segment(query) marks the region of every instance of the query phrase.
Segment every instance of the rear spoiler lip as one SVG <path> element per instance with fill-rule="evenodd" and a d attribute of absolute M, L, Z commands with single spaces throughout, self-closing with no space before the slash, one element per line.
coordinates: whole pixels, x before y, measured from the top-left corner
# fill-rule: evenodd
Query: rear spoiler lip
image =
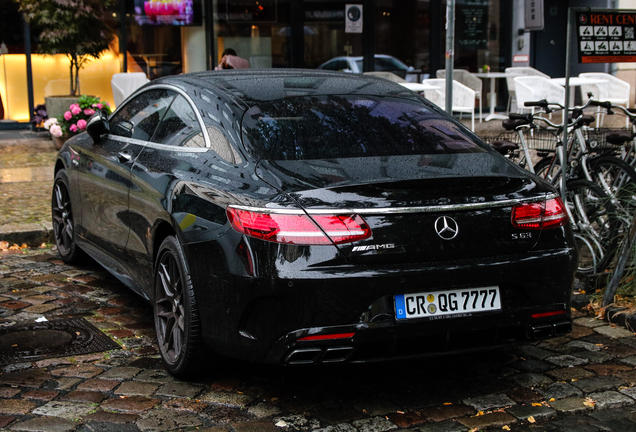
<path fill-rule="evenodd" d="M 492 208 L 510 207 L 516 204 L 536 202 L 557 198 L 559 195 L 555 193 L 547 193 L 546 195 L 525 198 L 509 199 L 496 201 L 473 203 L 454 204 L 426 206 L 400 207 L 374 208 L 348 208 L 310 209 L 286 208 L 271 208 L 234 205 L 228 206 L 236 209 L 255 212 L 274 214 L 301 215 L 299 214 L 320 215 L 347 214 L 370 215 L 380 215 L 399 214 L 445 212 L 473 210 L 478 210 Z"/>

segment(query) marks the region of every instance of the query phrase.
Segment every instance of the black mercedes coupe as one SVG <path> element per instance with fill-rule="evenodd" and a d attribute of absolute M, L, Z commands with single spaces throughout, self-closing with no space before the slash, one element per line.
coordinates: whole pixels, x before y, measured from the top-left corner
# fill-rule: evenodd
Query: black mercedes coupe
<path fill-rule="evenodd" d="M 561 335 L 571 331 L 570 298 L 577 256 L 565 206 L 552 187 L 502 157 L 456 121 L 422 97 L 397 84 L 379 78 L 315 70 L 242 70 L 186 74 L 155 79 L 131 95 L 109 118 L 103 111 L 92 116 L 85 132 L 67 141 L 57 159 L 52 197 L 53 224 L 58 251 L 64 261 L 72 264 L 87 254 L 153 306 L 158 344 L 167 369 L 176 376 L 186 376 L 212 360 L 211 353 L 252 361 L 285 365 L 375 361 L 478 349 Z"/>

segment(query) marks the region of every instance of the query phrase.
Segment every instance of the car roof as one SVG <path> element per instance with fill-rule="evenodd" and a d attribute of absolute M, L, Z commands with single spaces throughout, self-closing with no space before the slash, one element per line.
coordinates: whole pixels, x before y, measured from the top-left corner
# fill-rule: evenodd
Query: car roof
<path fill-rule="evenodd" d="M 242 105 L 244 110 L 260 103 L 293 97 L 340 95 L 356 95 L 391 96 L 419 100 L 424 100 L 401 85 L 379 78 L 366 75 L 318 70 L 286 69 L 240 69 L 238 70 L 210 71 L 164 77 L 152 81 L 152 84 L 167 84 L 174 85 L 191 94 L 204 93 L 216 94 L 220 97 L 231 100 L 237 105 Z"/>

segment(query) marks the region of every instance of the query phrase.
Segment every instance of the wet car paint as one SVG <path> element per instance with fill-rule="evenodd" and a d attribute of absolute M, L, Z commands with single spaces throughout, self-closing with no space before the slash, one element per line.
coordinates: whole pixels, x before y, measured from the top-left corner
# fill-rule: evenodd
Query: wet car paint
<path fill-rule="evenodd" d="M 258 71 L 252 80 L 229 74 L 194 74 L 160 80 L 154 85 L 175 86 L 191 96 L 210 131 L 222 130 L 234 153 L 229 160 L 209 151 L 196 151 L 149 144 L 123 143 L 106 139 L 96 144 L 86 133 L 68 141 L 62 150 L 57 168 L 67 168 L 72 197 L 80 214 L 77 226 L 80 246 L 136 292 L 152 302 L 153 268 L 158 245 L 165 234 L 174 232 L 183 246 L 199 305 L 204 339 L 215 351 L 229 356 L 280 364 L 288 360 L 291 351 L 313 348 L 319 344 L 297 340 L 307 334 L 354 332 L 354 339 L 320 342 L 320 350 L 354 347 L 347 360 L 369 361 L 469 348 L 454 340 L 476 331 L 489 336 L 477 344 L 477 348 L 530 339 L 532 324 L 569 323 L 569 299 L 576 259 L 570 227 L 527 233 L 510 226 L 511 204 L 480 208 L 480 204 L 504 201 L 539 200 L 553 193 L 553 189 L 488 149 L 481 153 L 293 161 L 256 160 L 241 144 L 240 115 L 254 104 L 288 96 L 295 91 L 305 93 L 383 94 L 425 103 L 420 97 L 382 80 L 319 72 L 307 78 L 294 71 L 280 71 L 271 86 L 258 85 Z M 225 212 L 229 205 L 254 208 L 299 209 L 360 209 L 369 212 L 365 217 L 376 237 L 353 244 L 322 246 L 277 244 L 244 236 L 231 229 Z M 402 323 L 395 320 L 393 295 L 469 286 L 501 286 L 504 312 L 472 314 L 436 320 L 427 318 Z M 433 228 L 439 214 L 451 214 L 460 222 L 462 236 L 457 243 L 440 242 Z M 377 215 L 375 209 L 420 208 L 411 214 Z M 555 309 L 566 311 L 555 318 L 532 320 L 530 314 Z M 122 162 L 116 155 L 126 150 L 131 158 Z M 391 233 L 391 226 L 401 227 L 397 237 Z M 452 208 L 475 204 L 474 210 Z M 496 220 L 496 229 L 482 229 Z M 434 213 L 439 206 L 450 210 Z"/>

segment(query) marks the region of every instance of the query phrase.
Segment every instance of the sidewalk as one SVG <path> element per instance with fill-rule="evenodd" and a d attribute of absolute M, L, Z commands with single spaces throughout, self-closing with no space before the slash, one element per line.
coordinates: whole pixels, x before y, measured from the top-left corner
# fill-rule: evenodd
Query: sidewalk
<path fill-rule="evenodd" d="M 52 186 L 54 161 L 57 153 L 52 142 L 49 138 L 48 132 L 33 132 L 22 130 L 16 131 L 0 131 L 0 241 L 6 241 L 19 244 L 25 243 L 32 246 L 51 241 L 50 191 Z"/>

